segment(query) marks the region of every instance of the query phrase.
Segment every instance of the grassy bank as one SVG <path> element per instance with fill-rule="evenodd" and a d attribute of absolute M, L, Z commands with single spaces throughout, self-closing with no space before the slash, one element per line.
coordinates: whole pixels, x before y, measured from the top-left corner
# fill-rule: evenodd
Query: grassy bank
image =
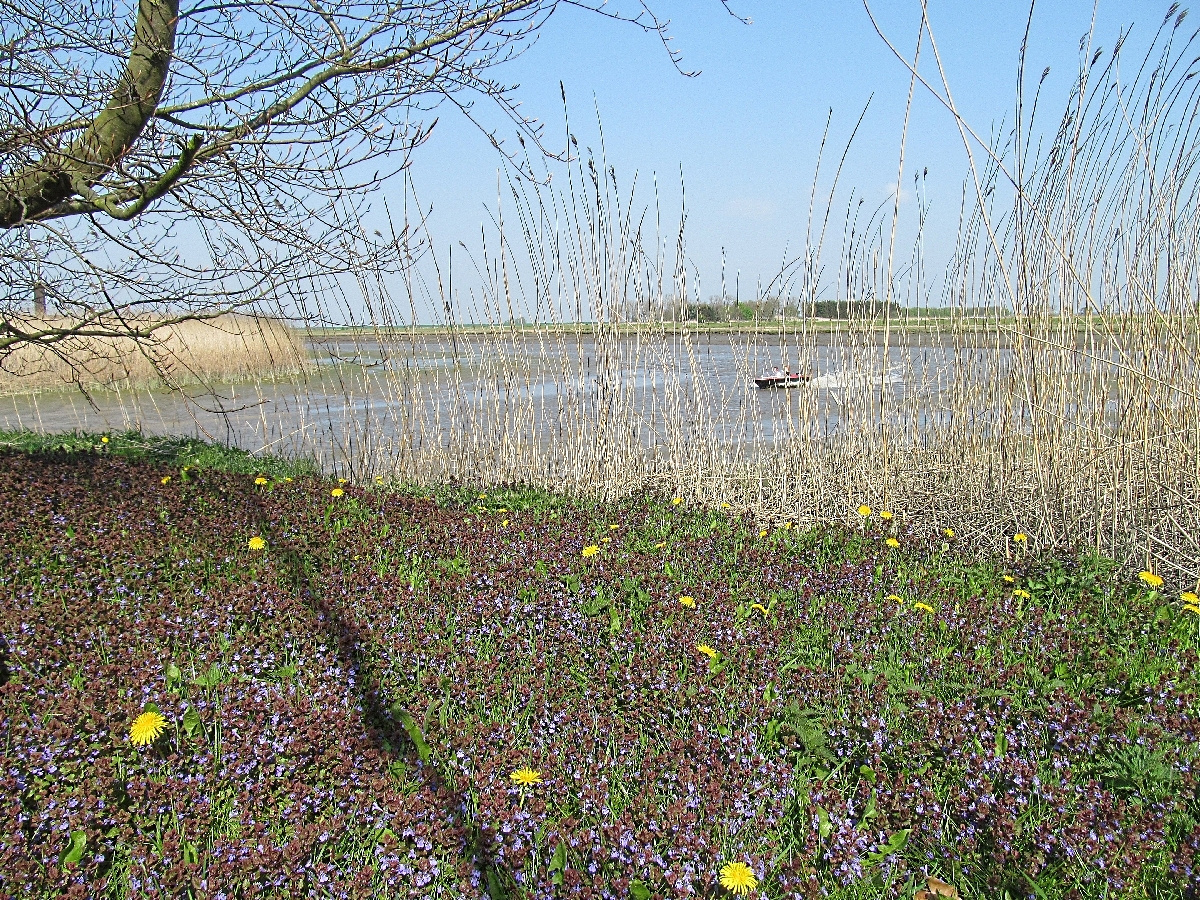
<path fill-rule="evenodd" d="M 754 875 L 750 896 L 911 896 L 932 874 L 966 897 L 1195 897 L 1200 831 L 1197 675 L 1200 617 L 1175 595 L 1098 557 L 1062 558 L 1015 549 L 1011 560 L 960 553 L 954 534 L 925 532 L 871 510 L 856 528 L 803 530 L 643 494 L 614 505 L 581 504 L 541 492 L 446 488 L 415 490 L 323 480 L 292 466 L 186 441 L 149 445 L 136 436 L 6 437 L 0 460 L 1 795 L 0 896 L 722 897 L 721 870 L 740 863 Z"/>

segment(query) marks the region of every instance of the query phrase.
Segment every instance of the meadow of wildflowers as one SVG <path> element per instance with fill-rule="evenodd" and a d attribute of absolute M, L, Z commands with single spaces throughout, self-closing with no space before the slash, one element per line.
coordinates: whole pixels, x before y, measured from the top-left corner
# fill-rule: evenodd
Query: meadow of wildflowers
<path fill-rule="evenodd" d="M 1156 573 L 1125 573 L 1104 560 L 1014 542 L 1009 558 L 977 558 L 956 544 L 952 522 L 928 534 L 862 507 L 860 528 L 804 530 L 654 496 L 596 507 L 528 491 L 398 490 L 264 468 L 237 473 L 123 456 L 98 438 L 75 453 L 0 454 L 0 897 L 583 897 L 932 897 L 949 884 L 961 897 L 1196 897 L 1200 874 L 1199 605 Z"/>

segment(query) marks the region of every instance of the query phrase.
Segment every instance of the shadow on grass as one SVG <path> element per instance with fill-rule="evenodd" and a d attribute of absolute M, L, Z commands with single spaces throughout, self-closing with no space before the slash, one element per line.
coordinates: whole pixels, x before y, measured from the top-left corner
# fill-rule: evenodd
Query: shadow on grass
<path fill-rule="evenodd" d="M 145 436 L 135 431 L 118 434 L 46 434 L 24 431 L 0 433 L 0 460 L 6 452 L 21 453 L 57 465 L 77 466 L 92 484 L 97 484 L 97 471 L 111 458 L 148 464 L 175 473 L 184 467 L 244 475 L 268 475 L 277 479 L 321 476 L 314 461 L 252 456 L 247 452 L 190 438 Z M 274 533 L 274 523 L 261 495 L 254 494 L 248 521 L 267 539 L 281 565 L 285 585 L 324 622 L 325 637 L 336 652 L 342 671 L 357 673 L 359 693 L 370 743 L 387 760 L 412 762 L 412 756 L 428 755 L 399 720 L 400 708 L 383 695 L 378 677 L 379 667 L 369 651 L 369 640 L 318 587 L 314 568 L 323 564 Z M 478 824 L 466 818 L 461 796 L 446 805 L 453 823 L 466 837 L 457 850 L 460 859 L 475 868 L 489 895 L 497 900 L 508 896 L 516 881 L 488 855 Z M 421 779 L 439 796 L 455 797 L 434 763 L 425 762 L 419 771 Z M 8 648 L 0 637 L 0 687 L 9 680 Z"/>
<path fill-rule="evenodd" d="M 399 719 L 402 707 L 397 703 L 390 703 L 381 691 L 377 664 L 371 654 L 364 650 L 369 640 L 353 622 L 347 620 L 320 590 L 314 589 L 304 555 L 280 541 L 271 542 L 282 560 L 286 576 L 302 601 L 325 621 L 325 635 L 335 646 L 339 663 L 344 671 L 357 673 L 360 697 L 370 740 L 384 757 L 391 760 L 415 754 L 423 761 L 421 776 L 436 793 L 455 797 L 435 763 L 427 762 L 428 749 L 417 744 L 424 739 L 419 732 L 415 735 L 410 734 Z M 464 798 L 456 796 L 451 808 L 455 827 L 461 828 L 466 836 L 465 844 L 459 850 L 460 856 L 479 872 L 481 882 L 493 900 L 504 900 L 515 881 L 485 850 L 482 831 L 477 823 L 466 818 Z M 271 533 L 269 518 L 263 514 L 258 521 L 261 534 Z M 410 748 L 410 754 L 403 754 L 401 748 Z"/>

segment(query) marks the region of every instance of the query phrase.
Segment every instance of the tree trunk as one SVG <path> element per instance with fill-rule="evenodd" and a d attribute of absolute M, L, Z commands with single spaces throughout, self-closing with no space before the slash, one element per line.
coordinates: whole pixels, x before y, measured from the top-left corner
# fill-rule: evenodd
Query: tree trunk
<path fill-rule="evenodd" d="M 173 55 L 179 4 L 178 0 L 140 0 L 133 44 L 128 62 L 107 105 L 76 140 L 61 150 L 47 150 L 43 158 L 25 169 L 0 178 L 0 227 L 7 229 L 38 218 L 58 204 L 85 189 L 94 187 L 112 170 L 142 132 L 159 104 Z"/>

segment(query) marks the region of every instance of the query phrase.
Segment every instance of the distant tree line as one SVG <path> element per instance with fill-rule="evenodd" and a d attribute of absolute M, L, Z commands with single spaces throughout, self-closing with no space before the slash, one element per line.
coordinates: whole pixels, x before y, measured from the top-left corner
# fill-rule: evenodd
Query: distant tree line
<path fill-rule="evenodd" d="M 804 303 L 796 298 L 769 296 L 753 301 L 739 301 L 734 298 L 713 296 L 705 303 L 692 305 L 688 310 L 688 318 L 700 322 L 729 322 L 804 318 L 839 319 L 882 318 L 888 313 L 885 303 L 872 300 L 826 300 Z M 890 314 L 895 317 L 903 316 L 904 310 L 894 302 L 890 306 Z"/>
<path fill-rule="evenodd" d="M 756 318 L 760 319 L 797 318 L 800 314 L 800 302 L 794 298 L 774 296 L 766 296 L 754 301 L 742 301 L 733 297 L 714 295 L 707 302 L 690 306 L 688 310 L 688 318 L 700 322 L 729 322 L 752 321 Z"/>
<path fill-rule="evenodd" d="M 900 318 L 950 318 L 954 317 L 991 318 L 1010 313 L 1001 308 L 980 306 L 964 307 L 903 307 L 897 303 L 886 304 L 876 300 L 837 299 L 802 303 L 798 298 L 769 295 L 757 300 L 742 301 L 733 297 L 713 295 L 704 303 L 682 302 L 676 297 L 640 310 L 628 309 L 627 321 L 644 320 L 648 313 L 654 321 L 692 321 L 700 323 L 736 323 L 741 322 L 791 320 L 806 318 L 833 320 Z"/>
<path fill-rule="evenodd" d="M 899 318 L 904 315 L 904 310 L 895 302 L 888 304 L 875 300 L 853 300 L 844 299 L 818 301 L 806 304 L 806 316 L 813 318 L 836 319 L 883 318 L 890 316 Z"/>
<path fill-rule="evenodd" d="M 978 318 L 996 318 L 1002 316 L 1012 315 L 1011 310 L 1001 306 L 969 306 L 965 307 L 956 306 L 952 307 L 928 307 L 910 308 L 905 310 L 907 315 L 925 318 L 950 318 L 955 317 Z"/>

